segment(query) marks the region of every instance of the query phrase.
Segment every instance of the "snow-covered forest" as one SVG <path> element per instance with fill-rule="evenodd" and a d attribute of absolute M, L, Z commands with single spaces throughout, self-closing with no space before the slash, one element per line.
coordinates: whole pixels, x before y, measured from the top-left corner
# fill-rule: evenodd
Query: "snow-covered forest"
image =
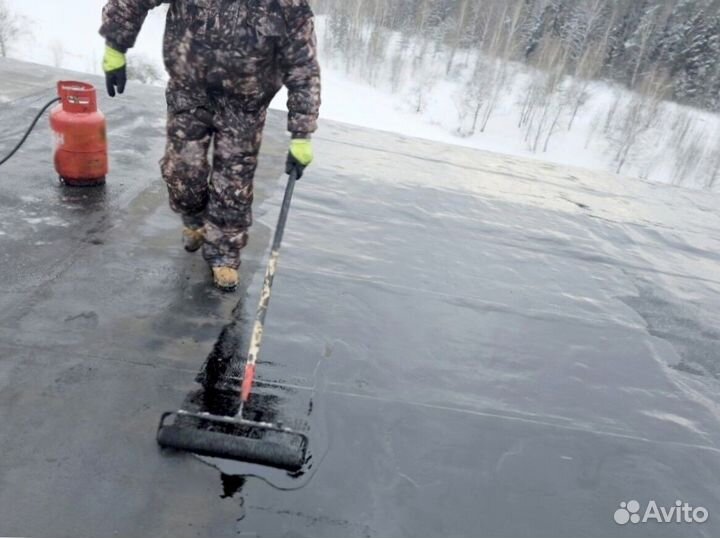
<path fill-rule="evenodd" d="M 720 1 L 709 0 L 316 0 L 316 10 L 328 17 L 322 37 L 325 51 L 334 61 L 333 65 L 374 85 L 404 95 L 419 114 L 425 112 L 435 97 L 453 101 L 454 111 L 438 121 L 449 128 L 454 120 L 458 136 L 473 137 L 495 128 L 507 135 L 510 122 L 528 150 L 537 153 L 568 150 L 596 148 L 617 172 L 688 185 L 710 187 L 717 183 L 720 170 L 720 123 L 715 115 L 720 106 Z M 567 136 L 575 130 L 578 137 Z"/>

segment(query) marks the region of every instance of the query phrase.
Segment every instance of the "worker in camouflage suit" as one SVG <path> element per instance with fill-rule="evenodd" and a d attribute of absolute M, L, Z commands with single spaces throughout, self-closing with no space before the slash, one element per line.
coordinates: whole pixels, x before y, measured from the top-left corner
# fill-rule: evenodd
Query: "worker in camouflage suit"
<path fill-rule="evenodd" d="M 167 90 L 168 115 L 166 152 L 160 166 L 167 185 L 172 209 L 181 214 L 184 224 L 183 237 L 186 250 L 192 252 L 203 248 L 203 255 L 212 268 L 215 285 L 222 289 L 231 291 L 237 287 L 241 250 L 248 242 L 248 230 L 252 223 L 253 181 L 268 105 L 284 83 L 288 90 L 288 129 L 292 136 L 286 172 L 296 169 L 299 177 L 313 158 L 311 135 L 316 129 L 320 102 L 320 79 L 313 14 L 307 0 L 170 0 L 164 42 L 165 62 L 170 78 Z M 109 96 L 124 92 L 126 80 L 125 53 L 134 43 L 149 10 L 161 4 L 163 0 L 108 0 L 103 12 L 101 35 L 106 39 L 105 70 Z M 212 146 L 212 165 L 208 153 Z"/>

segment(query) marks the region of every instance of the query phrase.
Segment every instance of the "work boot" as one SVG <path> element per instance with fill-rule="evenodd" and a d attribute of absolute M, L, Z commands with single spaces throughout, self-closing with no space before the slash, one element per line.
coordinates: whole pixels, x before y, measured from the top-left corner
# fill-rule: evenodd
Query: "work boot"
<path fill-rule="evenodd" d="M 238 270 L 230 267 L 214 267 L 212 268 L 214 283 L 216 287 L 224 291 L 233 291 L 237 288 L 239 281 L 239 275 Z"/>
<path fill-rule="evenodd" d="M 199 250 L 203 246 L 205 238 L 204 233 L 204 228 L 197 228 L 197 229 L 186 227 L 183 230 L 183 244 L 186 251 L 191 253 Z"/>

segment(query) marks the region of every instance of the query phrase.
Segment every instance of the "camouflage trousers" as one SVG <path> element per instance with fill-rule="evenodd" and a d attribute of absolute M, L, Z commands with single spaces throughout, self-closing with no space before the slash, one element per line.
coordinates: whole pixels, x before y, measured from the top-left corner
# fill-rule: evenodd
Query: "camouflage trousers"
<path fill-rule="evenodd" d="M 202 255 L 212 267 L 240 267 L 240 251 L 247 245 L 248 231 L 252 223 L 253 183 L 267 110 L 249 112 L 223 102 L 221 105 L 198 108 L 186 111 L 168 113 L 166 153 L 161 162 L 162 175 L 168 187 L 171 209 L 181 215 L 185 226 L 196 229 L 205 226 L 205 242 Z"/>

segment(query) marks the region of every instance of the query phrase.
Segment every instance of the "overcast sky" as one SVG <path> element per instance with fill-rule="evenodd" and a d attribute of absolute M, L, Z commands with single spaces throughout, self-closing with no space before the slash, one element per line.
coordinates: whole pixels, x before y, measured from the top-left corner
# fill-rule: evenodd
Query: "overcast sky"
<path fill-rule="evenodd" d="M 23 16 L 28 20 L 27 33 L 20 42 L 11 50 L 10 57 L 51 65 L 55 63 L 53 50 L 61 46 L 64 51 L 62 58 L 62 67 L 83 71 L 99 73 L 104 43 L 98 32 L 104 0 L 72 0 L 68 1 L 48 0 L 5 0 L 12 11 Z M 151 58 L 161 67 L 161 44 L 164 25 L 164 14 L 161 9 L 155 9 L 147 20 L 135 50 Z"/>

